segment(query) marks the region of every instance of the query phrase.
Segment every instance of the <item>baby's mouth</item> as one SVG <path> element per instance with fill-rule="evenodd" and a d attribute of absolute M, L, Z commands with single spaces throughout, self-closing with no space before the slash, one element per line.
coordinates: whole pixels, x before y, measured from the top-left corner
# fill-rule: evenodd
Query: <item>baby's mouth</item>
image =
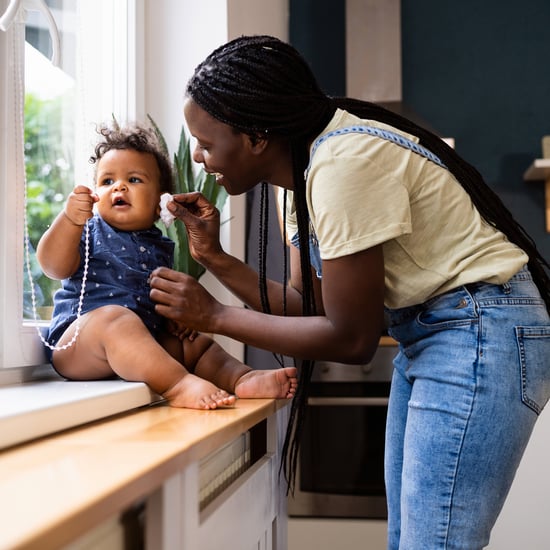
<path fill-rule="evenodd" d="M 119 197 L 120 198 L 115 198 L 113 201 L 113 206 L 125 206 L 129 204 L 128 202 L 127 202 L 123 199 Z"/>

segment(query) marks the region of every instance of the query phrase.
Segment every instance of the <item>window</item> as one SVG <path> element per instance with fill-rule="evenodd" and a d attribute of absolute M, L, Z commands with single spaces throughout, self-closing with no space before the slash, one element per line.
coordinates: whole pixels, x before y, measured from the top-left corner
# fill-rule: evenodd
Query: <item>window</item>
<path fill-rule="evenodd" d="M 74 179 L 75 126 L 76 72 L 76 36 L 75 31 L 76 9 L 75 0 L 65 1 L 58 9 L 53 9 L 59 40 L 64 49 L 60 52 L 59 66 L 55 66 L 49 59 L 54 53 L 51 44 L 53 39 L 42 15 L 35 11 L 29 12 L 26 19 L 24 53 L 24 152 L 26 179 L 26 207 L 28 240 L 24 237 L 29 247 L 29 265 L 25 254 L 23 279 L 24 283 L 23 306 L 23 318 L 31 323 L 36 319 L 48 320 L 51 316 L 52 296 L 60 284 L 43 275 L 34 257 L 34 251 L 40 237 L 63 206 L 65 198 L 72 188 Z"/>
<path fill-rule="evenodd" d="M 52 154 L 51 165 L 32 172 L 32 162 L 27 162 L 31 194 L 44 188 L 31 183 L 36 174 L 54 171 L 70 187 L 77 182 L 91 182 L 93 167 L 87 162 L 96 141 L 95 123 L 109 120 L 113 113 L 119 121 L 143 120 L 149 112 L 165 135 L 172 152 L 177 145 L 182 123 L 182 93 L 189 75 L 200 60 L 226 37 L 226 14 L 222 9 L 215 18 L 206 17 L 202 4 L 189 2 L 145 2 L 141 0 L 0 0 L 0 449 L 87 422 L 149 404 L 158 399 L 143 383 L 106 380 L 92 384 L 85 382 L 64 383 L 51 376 L 53 371 L 44 361 L 43 347 L 32 319 L 25 319 L 25 290 L 24 263 L 25 130 L 29 139 L 30 128 L 23 125 L 24 78 L 25 64 L 27 89 L 31 90 L 35 70 L 31 71 L 27 42 L 41 54 L 40 62 L 54 72 L 64 98 L 53 113 L 64 130 L 51 146 L 61 154 Z M 221 243 L 231 254 L 244 259 L 245 195 L 227 200 L 225 217 L 233 221 L 222 226 Z M 60 36 L 60 71 L 48 65 L 53 52 L 48 17 L 39 8 L 48 6 Z M 223 303 L 243 305 L 208 273 L 200 281 Z M 235 356 L 243 358 L 243 344 L 228 338 L 219 337 L 221 344 Z M 35 199 L 34 207 L 45 201 L 52 209 L 62 201 L 52 186 L 46 195 Z M 51 84 L 49 77 L 39 77 L 39 89 Z M 36 283 L 40 272 L 33 275 Z M 48 126 L 47 135 L 54 130 Z"/>
<path fill-rule="evenodd" d="M 46 325 L 51 296 L 57 284 L 43 277 L 34 259 L 33 250 L 39 237 L 62 207 L 67 194 L 76 182 L 92 183 L 93 169 L 88 162 L 95 136 L 95 124 L 115 116 L 121 122 L 136 118 L 135 58 L 136 0 L 80 2 L 76 0 L 47 0 L 48 11 L 40 8 L 41 3 L 24 0 L 0 0 L 0 20 L 4 32 L 0 32 L 0 191 L 0 338 L 0 368 L 17 369 L 41 364 L 45 360 L 42 346 L 35 325 Z M 25 201 L 30 242 L 29 255 L 39 321 L 35 323 L 31 295 L 31 287 L 27 276 L 25 246 Z M 49 60 L 58 53 L 60 58 L 57 68 Z"/>

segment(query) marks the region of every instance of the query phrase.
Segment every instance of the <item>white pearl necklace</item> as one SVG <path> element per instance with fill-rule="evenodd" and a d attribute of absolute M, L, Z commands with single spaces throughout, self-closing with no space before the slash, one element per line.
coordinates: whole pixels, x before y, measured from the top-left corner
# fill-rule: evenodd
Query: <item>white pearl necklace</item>
<path fill-rule="evenodd" d="M 85 244 L 84 263 L 81 288 L 80 292 L 76 318 L 75 323 L 75 331 L 70 341 L 62 346 L 53 346 L 43 336 L 37 323 L 36 327 L 37 332 L 43 344 L 53 351 L 57 351 L 64 350 L 72 346 L 78 337 L 80 330 L 80 320 L 88 272 L 89 262 L 89 224 L 87 220 L 85 227 Z M 37 307 L 36 302 L 36 298 L 31 268 L 29 245 L 30 241 L 28 227 L 28 222 L 25 208 L 25 256 L 27 272 L 31 291 L 32 311 L 35 322 L 38 323 Z M 25 206 L 27 201 L 25 199 Z"/>

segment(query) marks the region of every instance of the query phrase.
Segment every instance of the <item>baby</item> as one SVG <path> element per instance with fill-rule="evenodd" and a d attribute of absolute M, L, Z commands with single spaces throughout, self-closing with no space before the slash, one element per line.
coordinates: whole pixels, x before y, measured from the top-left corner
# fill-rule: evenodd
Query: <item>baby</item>
<path fill-rule="evenodd" d="M 72 380 L 97 380 L 117 375 L 125 380 L 142 381 L 176 407 L 211 409 L 234 404 L 236 398 L 292 398 L 297 388 L 296 368 L 288 367 L 272 370 L 254 370 L 227 353 L 211 338 L 175 326 L 157 314 L 150 298 L 148 280 L 151 272 L 158 266 L 172 267 L 174 244 L 154 225 L 160 214 L 160 195 L 171 192 L 172 176 L 170 163 L 160 147 L 153 131 L 139 126 L 100 128 L 101 138 L 90 161 L 96 163 L 95 190 L 79 184 L 69 196 L 64 209 L 41 238 L 37 248 L 37 257 L 45 274 L 52 278 L 62 280 L 62 288 L 55 294 L 53 315 L 47 338 L 51 362 L 60 375 Z M 85 272 L 85 294 L 80 297 Z"/>

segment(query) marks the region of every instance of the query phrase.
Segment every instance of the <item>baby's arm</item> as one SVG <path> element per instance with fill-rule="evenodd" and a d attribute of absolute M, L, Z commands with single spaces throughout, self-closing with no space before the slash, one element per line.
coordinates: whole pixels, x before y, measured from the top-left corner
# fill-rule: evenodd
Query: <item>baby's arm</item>
<path fill-rule="evenodd" d="M 79 185 L 74 188 L 67 200 L 64 210 L 57 216 L 52 224 L 40 239 L 37 248 L 37 258 L 45 274 L 52 279 L 60 279 L 67 278 L 75 272 L 80 262 L 79 245 L 85 223 L 93 214 L 93 205 L 98 199 L 97 195 L 87 186 Z"/>

